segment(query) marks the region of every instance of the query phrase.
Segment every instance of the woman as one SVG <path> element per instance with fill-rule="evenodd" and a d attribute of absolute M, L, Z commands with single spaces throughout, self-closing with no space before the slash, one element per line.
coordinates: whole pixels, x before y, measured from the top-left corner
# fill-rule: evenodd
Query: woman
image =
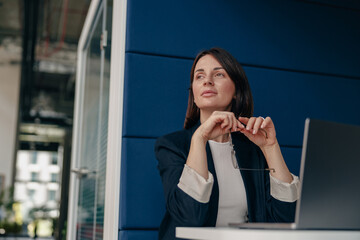
<path fill-rule="evenodd" d="M 213 48 L 198 54 L 191 69 L 191 83 L 187 113 L 184 126 L 184 130 L 169 134 L 158 139 L 155 146 L 155 153 L 159 162 L 158 166 L 163 184 L 166 203 L 166 213 L 159 230 L 159 239 L 175 239 L 175 228 L 181 226 L 226 226 L 231 222 L 290 222 L 294 220 L 295 208 L 295 202 L 298 198 L 298 178 L 290 173 L 282 156 L 280 148 L 276 138 L 275 128 L 271 118 L 252 117 L 253 109 L 253 102 L 250 87 L 243 69 L 236 59 L 223 49 Z"/>

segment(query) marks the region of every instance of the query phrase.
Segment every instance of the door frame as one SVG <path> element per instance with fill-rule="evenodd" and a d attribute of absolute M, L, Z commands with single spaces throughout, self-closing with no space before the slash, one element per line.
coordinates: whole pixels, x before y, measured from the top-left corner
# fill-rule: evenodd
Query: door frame
<path fill-rule="evenodd" d="M 120 239 L 119 234 L 119 212 L 121 211 L 120 206 L 120 181 L 121 163 L 122 141 L 123 111 L 124 89 L 125 63 L 126 20 L 127 16 L 127 0 L 113 0 L 112 28 L 111 47 L 110 83 L 109 104 L 108 141 L 107 152 L 106 180 L 105 189 L 105 205 L 104 228 L 104 239 Z"/>
<path fill-rule="evenodd" d="M 72 142 L 71 165 L 71 170 L 79 167 L 80 150 L 81 132 L 81 125 L 83 116 L 82 111 L 84 105 L 83 102 L 85 83 L 85 76 L 86 64 L 85 60 L 87 55 L 86 49 L 86 45 L 88 42 L 91 31 L 95 26 L 94 22 L 98 13 L 102 0 L 92 0 L 85 20 L 78 44 L 77 55 L 77 66 L 76 79 L 75 100 L 74 113 L 73 136 Z M 66 239 L 76 239 L 77 220 L 78 214 L 79 186 L 79 181 L 76 176 L 76 175 L 70 172 L 69 202 L 67 225 L 67 234 Z"/>
<path fill-rule="evenodd" d="M 108 129 L 107 161 L 106 166 L 105 197 L 104 223 L 103 236 L 104 239 L 118 239 L 119 226 L 118 228 L 119 217 L 120 185 L 121 159 L 122 131 L 123 111 L 123 97 L 124 79 L 126 26 L 127 0 L 113 0 L 113 5 L 112 22 L 117 24 L 112 24 L 110 79 L 109 106 Z M 85 70 L 86 64 L 84 60 L 86 59 L 86 45 L 89 39 L 89 35 L 94 27 L 94 22 L 98 13 L 102 0 L 92 0 L 84 24 L 79 40 L 77 54 L 77 67 L 76 80 L 75 103 L 73 132 L 71 164 L 71 169 L 78 168 L 79 150 L 79 146 L 81 135 L 81 130 L 82 116 L 81 111 L 83 107 L 83 95 Z M 78 202 L 79 182 L 74 174 L 70 174 L 69 202 L 66 239 L 76 239 L 77 206 Z"/>

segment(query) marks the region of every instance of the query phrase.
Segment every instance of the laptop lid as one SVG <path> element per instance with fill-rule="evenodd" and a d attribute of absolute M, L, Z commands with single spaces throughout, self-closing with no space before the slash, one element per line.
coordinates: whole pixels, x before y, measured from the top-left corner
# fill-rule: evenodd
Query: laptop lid
<path fill-rule="evenodd" d="M 297 229 L 360 229 L 360 126 L 349 125 L 313 119 L 306 119 L 304 135 L 300 174 L 301 184 L 301 199 L 297 202 L 295 223 Z"/>

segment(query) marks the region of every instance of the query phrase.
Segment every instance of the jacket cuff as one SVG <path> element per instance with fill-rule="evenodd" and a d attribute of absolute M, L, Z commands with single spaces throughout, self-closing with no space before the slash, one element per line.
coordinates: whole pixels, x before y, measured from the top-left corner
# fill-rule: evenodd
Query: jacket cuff
<path fill-rule="evenodd" d="M 278 200 L 285 202 L 294 202 L 299 199 L 300 193 L 300 184 L 299 179 L 296 175 L 291 174 L 294 180 L 290 183 L 283 182 L 274 177 L 270 174 L 270 195 Z"/>
<path fill-rule="evenodd" d="M 177 186 L 183 191 L 198 202 L 205 203 L 209 202 L 212 189 L 214 181 L 213 175 L 209 172 L 208 171 L 208 176 L 209 176 L 207 180 L 199 174 L 196 171 L 185 164 L 184 167 L 183 171 L 178 184 Z"/>

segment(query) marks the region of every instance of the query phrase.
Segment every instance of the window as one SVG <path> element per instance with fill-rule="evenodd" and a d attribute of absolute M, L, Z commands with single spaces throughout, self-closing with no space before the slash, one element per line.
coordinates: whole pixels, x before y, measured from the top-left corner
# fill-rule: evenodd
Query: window
<path fill-rule="evenodd" d="M 55 201 L 56 199 L 56 191 L 54 190 L 48 190 L 48 201 Z"/>
<path fill-rule="evenodd" d="M 58 156 L 57 152 L 53 152 L 51 156 L 51 164 L 53 165 L 57 165 L 58 163 Z"/>
<path fill-rule="evenodd" d="M 40 175 L 36 172 L 31 172 L 31 181 L 38 181 L 38 175 Z"/>
<path fill-rule="evenodd" d="M 51 182 L 57 182 L 58 180 L 58 174 L 56 173 L 51 173 Z"/>
<path fill-rule="evenodd" d="M 31 161 L 31 164 L 36 164 L 37 162 L 37 152 L 35 151 L 33 151 L 30 157 Z"/>
<path fill-rule="evenodd" d="M 29 189 L 28 191 L 28 195 L 30 200 L 34 200 L 35 194 L 35 190 L 33 189 Z"/>

